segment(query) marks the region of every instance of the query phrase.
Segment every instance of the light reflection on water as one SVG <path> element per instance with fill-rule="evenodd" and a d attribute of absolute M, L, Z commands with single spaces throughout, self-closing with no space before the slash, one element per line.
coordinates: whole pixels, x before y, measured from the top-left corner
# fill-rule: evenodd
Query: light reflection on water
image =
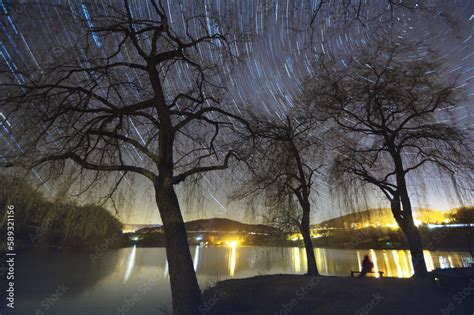
<path fill-rule="evenodd" d="M 249 276 L 259 274 L 284 273 L 293 273 L 300 274 L 306 272 L 307 257 L 304 248 L 294 247 L 290 248 L 266 247 L 259 248 L 255 247 L 240 247 L 235 244 L 231 244 L 226 247 L 207 247 L 197 246 L 192 249 L 194 268 L 199 276 L 216 276 L 220 278 Z M 349 276 L 351 270 L 361 270 L 363 257 L 367 254 L 374 265 L 375 278 L 379 276 L 377 272 L 381 271 L 385 277 L 409 278 L 413 275 L 413 267 L 411 261 L 411 253 L 407 250 L 348 250 L 316 248 L 315 252 L 317 265 L 321 274 L 326 275 Z M 462 257 L 469 257 L 468 252 L 432 252 L 425 249 L 424 256 L 428 271 L 439 268 L 462 267 Z M 127 266 L 124 272 L 124 283 L 128 280 L 135 263 L 136 250 L 134 246 L 131 250 L 122 249 L 122 254 L 127 256 L 122 258 L 127 261 Z M 156 248 L 139 248 L 139 256 L 148 256 L 150 252 L 163 250 Z M 168 264 L 165 259 L 164 277 L 168 277 Z M 120 270 L 123 266 L 116 266 Z"/>
<path fill-rule="evenodd" d="M 133 308 L 135 313 L 149 313 L 170 305 L 170 297 L 168 265 L 164 248 L 144 248 L 132 247 L 114 250 L 104 253 L 100 257 L 93 261 L 87 253 L 66 250 L 60 251 L 27 251 L 18 256 L 18 264 L 16 270 L 18 277 L 18 300 L 19 314 L 30 314 L 40 307 L 43 299 L 51 295 L 60 282 L 69 288 L 68 293 L 53 306 L 56 314 L 116 314 L 117 308 L 139 292 L 142 285 L 157 277 L 149 293 L 138 296 L 139 301 Z M 274 247 L 242 247 L 235 244 L 225 247 L 191 247 L 193 262 L 201 288 L 204 289 L 217 281 L 229 278 L 241 278 L 264 274 L 293 273 L 301 274 L 306 272 L 306 253 L 304 248 Z M 350 270 L 360 270 L 363 257 L 368 254 L 374 265 L 374 270 L 383 272 L 384 276 L 404 278 L 412 276 L 413 271 L 409 250 L 350 250 L 315 248 L 315 254 L 319 271 L 324 275 L 350 276 Z M 428 269 L 462 266 L 462 259 L 471 256 L 466 252 L 423 251 Z M 31 261 L 35 261 L 35 269 L 31 268 Z"/>
<path fill-rule="evenodd" d="M 293 249 L 292 247 L 292 252 L 294 271 L 296 273 L 300 273 L 301 264 L 300 257 L 300 249 L 296 247 L 294 247 Z"/>
<path fill-rule="evenodd" d="M 228 260 L 228 264 L 229 276 L 233 277 L 235 275 L 235 271 L 237 256 L 237 246 L 235 242 L 232 242 L 230 246 L 229 247 Z"/>
<path fill-rule="evenodd" d="M 128 280 L 135 264 L 136 246 L 137 245 L 134 245 L 130 254 L 127 260 L 127 267 L 124 276 L 124 281 L 122 282 L 126 283 Z"/>

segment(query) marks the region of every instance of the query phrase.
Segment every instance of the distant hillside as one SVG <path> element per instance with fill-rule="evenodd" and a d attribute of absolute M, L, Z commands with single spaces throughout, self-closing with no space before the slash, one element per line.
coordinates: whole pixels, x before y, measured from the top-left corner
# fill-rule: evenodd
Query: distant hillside
<path fill-rule="evenodd" d="M 347 214 L 333 219 L 327 220 L 315 225 L 315 227 L 350 228 L 352 225 L 357 226 L 362 226 L 368 223 L 371 225 L 394 225 L 395 223 L 391 209 L 387 208 L 380 209 L 371 209 L 359 212 Z M 414 212 L 414 218 L 424 223 L 442 223 L 450 218 L 452 211 L 441 212 L 436 210 L 421 208 L 417 208 Z"/>
<path fill-rule="evenodd" d="M 247 224 L 232 220 L 223 218 L 213 218 L 211 219 L 203 219 L 191 221 L 185 223 L 186 229 L 189 232 L 200 232 L 204 231 L 209 232 L 218 232 L 225 233 L 234 232 L 251 233 L 276 234 L 281 232 L 277 229 L 269 226 L 259 224 L 255 225 L 251 224 Z M 163 231 L 161 227 L 147 227 L 136 231 L 140 233 L 160 232 Z"/>
<path fill-rule="evenodd" d="M 279 230 L 275 228 L 268 226 L 260 224 L 255 225 L 251 224 L 247 224 L 232 220 L 223 218 L 215 218 L 211 219 L 205 219 L 190 221 L 185 223 L 188 232 L 198 231 L 221 232 L 245 232 L 264 233 L 271 234 L 279 232 Z"/>
<path fill-rule="evenodd" d="M 123 231 L 126 232 L 132 232 L 140 230 L 146 228 L 157 228 L 161 227 L 161 224 L 124 224 L 123 227 Z"/>
<path fill-rule="evenodd" d="M 210 219 L 203 219 L 186 222 L 185 225 L 188 232 L 211 232 L 224 233 L 233 232 L 267 234 L 281 234 L 280 230 L 270 226 L 259 224 L 248 224 L 237 221 L 224 218 L 214 218 Z M 360 227 L 366 224 L 387 226 L 388 225 L 396 225 L 390 208 L 383 208 L 381 209 L 371 209 L 345 215 L 313 225 L 317 228 L 323 227 L 340 228 L 351 228 L 351 226 Z M 416 208 L 414 215 L 415 219 L 425 223 L 439 224 L 453 219 L 453 215 L 458 209 L 442 212 L 435 210 L 423 208 Z M 139 233 L 145 233 L 162 232 L 162 227 L 159 225 L 126 225 L 126 229 L 133 230 Z"/>

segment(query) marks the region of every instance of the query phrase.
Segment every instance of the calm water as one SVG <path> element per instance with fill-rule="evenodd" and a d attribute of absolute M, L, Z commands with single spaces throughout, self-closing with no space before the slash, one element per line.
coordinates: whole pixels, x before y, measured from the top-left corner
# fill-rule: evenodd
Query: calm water
<path fill-rule="evenodd" d="M 66 250 L 35 250 L 17 253 L 16 272 L 16 287 L 15 314 L 155 314 L 169 311 L 170 297 L 168 278 L 168 268 L 164 248 L 133 248 L 120 249 L 106 252 L 96 257 L 89 254 Z M 220 280 L 265 274 L 286 273 L 304 273 L 306 256 L 303 248 L 253 247 L 192 247 L 191 251 L 200 284 L 203 289 Z M 409 252 L 400 250 L 356 250 L 316 249 L 317 263 L 322 274 L 328 275 L 349 276 L 351 270 L 358 270 L 363 256 L 368 253 L 374 263 L 376 271 L 383 271 L 385 276 L 394 277 L 409 277 L 412 273 Z M 433 252 L 425 251 L 425 257 L 429 269 L 462 266 L 466 258 L 471 256 L 466 252 Z"/>

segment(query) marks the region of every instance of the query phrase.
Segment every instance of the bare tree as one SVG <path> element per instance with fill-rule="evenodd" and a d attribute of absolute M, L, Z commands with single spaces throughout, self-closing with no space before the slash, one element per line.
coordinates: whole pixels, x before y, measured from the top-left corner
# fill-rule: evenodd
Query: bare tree
<path fill-rule="evenodd" d="M 23 137 L 19 137 L 22 151 L 5 155 L 4 166 L 41 167 L 47 166 L 54 169 L 67 169 L 71 160 L 75 166 L 89 171 L 90 179 L 95 180 L 102 178 L 97 174 L 113 174 L 112 194 L 127 174 L 135 174 L 147 179 L 153 185 L 157 204 L 164 227 L 174 314 L 197 314 L 201 302 L 201 295 L 189 250 L 185 226 L 174 186 L 188 179 L 211 171 L 225 169 L 235 154 L 225 147 L 225 134 L 243 121 L 219 105 L 225 91 L 219 75 L 233 57 L 230 50 L 236 39 L 219 19 L 206 12 L 188 17 L 182 12 L 182 28 L 174 28 L 162 4 L 152 0 L 148 3 L 150 10 L 145 17 L 134 13 L 126 0 L 121 4 L 97 7 L 93 19 L 89 13 L 81 20 L 70 12 L 68 6 L 55 7 L 61 14 L 57 23 L 70 24 L 71 29 L 77 29 L 77 22 L 84 26 L 74 39 L 74 46 L 66 47 L 37 67 L 18 64 L 12 69 L 11 64 L 2 70 L 0 106 L 5 118 L 3 123 L 16 120 L 28 126 Z"/>
<path fill-rule="evenodd" d="M 403 1 L 385 0 L 374 3 L 370 3 L 364 0 L 320 0 L 317 4 L 310 12 L 309 26 L 312 27 L 316 26 L 316 21 L 322 15 L 324 17 L 329 16 L 341 22 L 344 27 L 349 27 L 355 23 L 366 26 L 372 22 L 392 23 L 397 16 L 408 12 L 416 12 L 432 16 L 439 15 L 439 7 L 444 3 L 440 1 L 432 3 L 424 3 L 420 1 Z"/>
<path fill-rule="evenodd" d="M 301 118 L 301 120 L 289 115 L 285 119 L 271 118 L 255 115 L 247 119 L 252 127 L 252 133 L 249 140 L 238 149 L 240 158 L 245 160 L 251 177 L 232 195 L 232 199 L 247 199 L 256 203 L 263 202 L 266 220 L 282 228 L 293 230 L 296 226 L 303 237 L 307 258 L 307 273 L 311 275 L 319 275 L 310 233 L 310 220 L 312 205 L 311 195 L 314 188 L 314 178 L 320 167 L 316 155 L 318 144 L 310 134 L 314 129 L 313 121 Z"/>
<path fill-rule="evenodd" d="M 331 170 L 331 177 L 340 191 L 351 192 L 352 201 L 359 197 L 365 182 L 375 186 L 390 202 L 392 212 L 396 221 L 408 240 L 416 276 L 424 277 L 427 272 L 422 250 L 423 248 L 419 232 L 414 223 L 407 181 L 412 177 L 434 176 L 433 167 L 456 183 L 455 172 L 467 165 L 472 151 L 462 128 L 450 121 L 449 111 L 460 105 L 461 89 L 456 84 L 456 78 L 446 77 L 440 62 L 430 53 L 425 54 L 417 47 L 409 44 L 374 38 L 367 49 L 362 49 L 351 58 L 322 56 L 316 66 L 315 77 L 308 80 L 304 98 L 317 119 L 329 119 L 334 130 L 333 141 L 338 153 Z"/>

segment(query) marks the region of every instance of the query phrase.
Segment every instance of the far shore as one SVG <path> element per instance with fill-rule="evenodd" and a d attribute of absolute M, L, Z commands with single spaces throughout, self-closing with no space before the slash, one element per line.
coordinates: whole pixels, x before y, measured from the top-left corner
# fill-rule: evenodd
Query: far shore
<path fill-rule="evenodd" d="M 448 289 L 438 285 L 431 279 L 424 280 L 391 278 L 360 278 L 325 276 L 287 275 L 270 275 L 241 279 L 234 279 L 218 282 L 216 286 L 208 289 L 204 292 L 204 302 L 201 308 L 201 312 L 208 315 L 215 314 L 316 314 L 324 315 L 349 314 L 359 315 L 366 314 L 400 315 L 473 314 L 474 310 L 474 278 L 458 287 Z"/>
<path fill-rule="evenodd" d="M 318 246 L 314 246 L 314 248 L 327 249 L 353 250 L 371 250 L 369 249 L 378 250 L 409 250 L 409 247 L 398 247 L 368 246 L 364 247 L 360 246 L 356 247 L 332 246 L 326 246 L 322 247 Z M 275 248 L 286 247 L 291 248 L 293 247 L 304 248 L 304 246 L 300 244 L 290 244 L 287 243 L 283 244 L 269 244 L 247 245 L 238 245 L 238 247 L 277 247 Z M 448 251 L 465 252 L 469 252 L 469 248 L 459 247 L 438 247 L 436 248 L 426 248 L 423 250 L 436 251 Z M 147 245 L 135 244 L 139 248 L 164 248 L 165 246 L 161 244 L 159 245 Z M 203 245 L 207 247 L 229 247 L 229 245 Z M 200 246 L 197 244 L 190 244 L 190 247 Z M 127 247 L 134 246 L 132 245 L 122 247 Z"/>
<path fill-rule="evenodd" d="M 369 249 L 378 250 L 409 250 L 408 246 L 399 246 L 395 247 L 381 246 L 358 246 L 354 247 L 341 245 L 333 245 L 321 246 L 314 245 L 313 248 L 330 249 L 353 250 L 371 250 Z M 300 242 L 283 242 L 285 243 L 255 244 L 239 244 L 238 247 L 286 247 L 291 248 L 293 247 L 304 248 L 304 245 Z M 471 250 L 466 247 L 461 246 L 445 247 L 439 247 L 431 246 L 430 248 L 426 248 L 423 250 L 436 251 L 447 251 L 468 252 Z M 158 248 L 165 247 L 165 245 L 160 243 L 158 244 L 142 244 L 139 242 L 121 247 L 129 247 L 135 245 L 139 248 Z M 216 247 L 229 247 L 229 245 L 208 244 L 203 246 Z M 195 243 L 189 243 L 190 247 L 194 247 L 200 245 Z"/>

